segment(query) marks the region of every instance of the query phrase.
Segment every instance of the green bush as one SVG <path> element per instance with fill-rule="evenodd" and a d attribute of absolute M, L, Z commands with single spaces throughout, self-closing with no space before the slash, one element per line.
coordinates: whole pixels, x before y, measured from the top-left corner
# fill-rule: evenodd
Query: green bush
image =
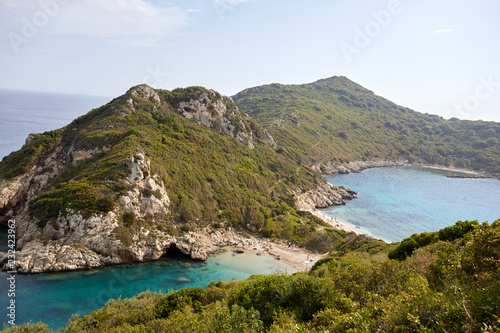
<path fill-rule="evenodd" d="M 181 290 L 172 292 L 163 297 L 155 306 L 155 313 L 157 317 L 164 318 L 168 317 L 172 312 L 176 310 L 180 310 L 186 306 L 192 307 L 195 312 L 200 312 L 202 308 L 202 304 L 201 302 L 206 293 L 204 289 L 199 287 L 189 287 Z"/>
<path fill-rule="evenodd" d="M 349 299 L 345 298 L 337 292 L 331 280 L 318 278 L 303 274 L 295 274 L 290 276 L 283 275 L 258 276 L 249 280 L 248 283 L 237 289 L 230 294 L 227 300 L 229 306 L 238 305 L 248 310 L 253 309 L 257 310 L 264 325 L 268 327 L 272 324 L 276 314 L 289 313 L 301 321 L 310 321 L 316 313 L 330 307 L 335 307 L 343 311 L 347 311 L 351 309 L 353 304 Z"/>
<path fill-rule="evenodd" d="M 392 250 L 388 254 L 389 258 L 392 259 L 404 260 L 413 253 L 413 251 L 417 249 L 439 241 L 451 241 L 462 238 L 473 230 L 477 226 L 479 225 L 477 221 L 457 221 L 455 225 L 444 228 L 436 232 L 428 232 L 419 234 L 415 234 L 410 237 L 405 239 Z"/>
<path fill-rule="evenodd" d="M 122 215 L 122 221 L 123 225 L 127 227 L 132 225 L 134 224 L 136 220 L 136 216 L 134 212 L 124 212 Z"/>

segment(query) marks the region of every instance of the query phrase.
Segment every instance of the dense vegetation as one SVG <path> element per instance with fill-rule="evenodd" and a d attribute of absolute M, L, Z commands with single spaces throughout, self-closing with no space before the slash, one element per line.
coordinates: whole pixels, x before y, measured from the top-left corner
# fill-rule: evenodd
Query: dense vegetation
<path fill-rule="evenodd" d="M 498 176 L 500 172 L 500 123 L 480 121 L 467 121 L 454 118 L 446 120 L 439 116 L 419 113 L 404 107 L 399 106 L 379 96 L 344 77 L 333 77 L 309 84 L 295 85 L 272 84 L 248 89 L 232 97 L 238 107 L 249 114 L 268 130 L 285 152 L 305 164 L 310 165 L 332 161 L 337 164 L 359 160 L 386 159 L 390 160 L 407 159 L 411 162 L 419 162 L 477 170 Z"/>
<path fill-rule="evenodd" d="M 500 220 L 493 223 L 472 224 L 468 232 L 453 240 L 441 240 L 419 248 L 404 260 L 392 260 L 387 257 L 388 247 L 366 246 L 341 254 L 334 254 L 316 263 L 309 273 L 298 273 L 291 275 L 254 276 L 244 281 L 213 282 L 205 288 L 188 288 L 164 294 L 146 292 L 129 299 L 109 301 L 105 307 L 81 318 L 74 316 L 60 332 L 299 332 L 500 332 Z M 26 332 L 50 332 L 43 324 L 4 329 L 7 333 Z M 457 225 L 443 233 L 451 235 L 461 227 Z"/>
<path fill-rule="evenodd" d="M 390 251 L 388 255 L 390 259 L 395 259 L 404 260 L 414 252 L 418 248 L 440 241 L 452 241 L 461 238 L 479 224 L 477 221 L 458 221 L 455 225 L 444 228 L 436 232 L 426 232 L 418 234 L 415 234 L 401 241 L 395 248 Z"/>
<path fill-rule="evenodd" d="M 255 119 L 245 117 L 228 98 L 223 101 L 234 113 L 232 123 L 254 133 L 254 150 L 216 129 L 205 128 L 175 112 L 180 102 L 197 98 L 208 90 L 200 87 L 157 92 L 161 98 L 160 108 L 152 101 L 128 93 L 74 121 L 63 129 L 35 135 L 29 144 L 0 161 L 0 182 L 19 176 L 52 156 L 59 158 L 58 150 L 94 150 L 92 157 L 77 165 L 65 160 L 63 170 L 46 191 L 30 202 L 29 211 L 41 227 L 52 222 L 71 208 L 85 215 L 105 213 L 116 208 L 119 196 L 131 189 L 132 185 L 123 180 L 130 175 L 124 159 L 142 151 L 151 161 L 151 173 L 167 190 L 172 203 L 170 213 L 165 216 L 151 216 L 141 219 L 128 212 L 121 214 L 116 234 L 126 245 L 132 241 L 130 234 L 140 227 L 154 226 L 174 235 L 200 227 L 231 226 L 241 231 L 259 233 L 266 237 L 287 239 L 315 250 L 334 253 L 316 264 L 310 272 L 291 275 L 254 276 L 244 281 L 215 282 L 204 288 L 189 288 L 165 294 L 147 292 L 130 299 L 110 301 L 105 307 L 81 318 L 75 316 L 61 332 L 434 332 L 500 332 L 500 221 L 493 223 L 462 222 L 438 232 L 414 235 L 394 245 L 331 229 L 311 214 L 295 210 L 291 197 L 292 192 L 306 192 L 325 180 L 308 166 L 332 161 L 339 164 L 357 160 L 398 159 L 472 169 L 498 175 L 500 171 L 500 123 L 451 120 L 416 112 L 396 105 L 344 78 L 335 77 L 310 84 L 293 86 L 275 84 L 249 89 L 234 97 L 235 103 Z M 5 329 L 6 332 L 50 332 L 42 323 Z M 278 141 L 277 150 L 265 145 L 260 122 Z M 130 111 L 130 98 L 136 107 Z"/>

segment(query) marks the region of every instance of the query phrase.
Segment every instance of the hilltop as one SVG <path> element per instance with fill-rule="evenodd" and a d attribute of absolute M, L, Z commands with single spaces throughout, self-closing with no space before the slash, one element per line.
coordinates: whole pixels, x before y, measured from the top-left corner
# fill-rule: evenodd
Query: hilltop
<path fill-rule="evenodd" d="M 255 120 L 239 110 L 231 99 L 203 87 L 193 87 L 170 91 L 152 89 L 144 84 L 132 88 L 125 94 L 75 120 L 64 128 L 29 136 L 21 150 L 11 153 L 0 162 L 0 224 L 15 218 L 18 250 L 16 264 L 17 271 L 22 273 L 82 269 L 122 263 L 155 260 L 171 251 L 179 251 L 196 259 L 204 260 L 208 254 L 223 246 L 237 244 L 241 241 L 240 234 L 250 233 L 266 237 L 285 239 L 315 250 L 326 251 L 345 238 L 345 233 L 327 228 L 323 222 L 305 210 L 343 203 L 356 194 L 348 189 L 331 186 L 311 168 L 277 152 L 276 141 Z"/>
<path fill-rule="evenodd" d="M 275 139 L 284 154 L 288 155 L 322 173 L 331 173 L 357 171 L 365 167 L 406 163 L 437 165 L 478 171 L 498 178 L 500 174 L 500 123 L 492 122 L 459 120 L 455 118 L 448 120 L 436 115 L 420 113 L 398 105 L 376 95 L 371 91 L 344 77 L 333 77 L 308 84 L 293 85 L 273 84 L 246 89 L 232 97 L 239 109 L 247 113 L 266 129 Z"/>

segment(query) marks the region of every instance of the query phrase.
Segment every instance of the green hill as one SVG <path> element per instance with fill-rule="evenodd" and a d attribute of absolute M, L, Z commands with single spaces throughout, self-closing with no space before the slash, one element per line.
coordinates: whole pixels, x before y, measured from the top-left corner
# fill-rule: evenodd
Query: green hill
<path fill-rule="evenodd" d="M 173 244 L 195 258 L 204 258 L 208 247 L 214 251 L 209 230 L 249 232 L 289 240 L 303 246 L 325 251 L 339 245 L 335 240 L 342 240 L 345 234 L 326 228 L 323 222 L 310 213 L 294 209 L 297 196 L 328 189 L 327 195 L 341 203 L 352 194 L 331 186 L 311 168 L 275 151 L 276 145 L 272 137 L 249 116 L 238 110 L 231 99 L 199 86 L 171 91 L 158 90 L 142 85 L 130 89 L 127 93 L 75 120 L 64 128 L 40 134 L 30 135 L 22 149 L 7 156 L 0 163 L 0 223 L 12 217 L 18 221 L 18 249 L 30 248 L 32 252 L 20 251 L 17 262 L 19 272 L 34 272 L 98 267 L 109 264 L 157 259 Z M 190 241 L 192 237 L 198 240 L 198 231 L 207 229 L 203 236 L 208 240 Z M 85 260 L 80 260 L 81 249 L 87 250 Z M 41 256 L 34 265 L 30 256 Z M 42 256 L 49 249 L 50 260 Z M 221 241 L 215 240 L 215 246 L 222 246 Z"/>
<path fill-rule="evenodd" d="M 271 84 L 247 89 L 232 97 L 241 110 L 247 113 L 266 129 L 276 140 L 279 146 L 302 163 L 309 165 L 321 165 L 331 163 L 339 165 L 354 161 L 368 161 L 380 159 L 393 160 L 405 159 L 412 163 L 422 163 L 470 169 L 487 173 L 498 177 L 500 173 L 500 124 L 495 122 L 469 121 L 454 119 L 446 120 L 436 115 L 424 114 L 397 105 L 379 96 L 344 77 L 333 77 L 308 84 L 294 85 Z"/>

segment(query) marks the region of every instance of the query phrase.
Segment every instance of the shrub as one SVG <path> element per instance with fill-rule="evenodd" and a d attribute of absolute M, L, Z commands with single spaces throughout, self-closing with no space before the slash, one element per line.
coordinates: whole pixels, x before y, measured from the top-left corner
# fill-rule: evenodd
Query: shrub
<path fill-rule="evenodd" d="M 113 210 L 115 206 L 115 203 L 112 197 L 110 196 L 106 196 L 103 198 L 97 200 L 96 206 L 97 210 L 104 212 L 108 212 Z"/>
<path fill-rule="evenodd" d="M 176 310 L 180 310 L 186 306 L 192 307 L 195 312 L 200 312 L 202 308 L 202 298 L 206 295 L 205 289 L 198 287 L 188 287 L 190 288 L 185 288 L 178 291 L 171 292 L 165 296 L 156 304 L 155 309 L 155 313 L 157 317 L 162 318 L 167 318 L 172 312 Z"/>
<path fill-rule="evenodd" d="M 229 306 L 236 304 L 248 310 L 253 308 L 260 313 L 260 319 L 267 328 L 272 324 L 276 314 L 289 313 L 299 320 L 304 321 L 311 321 L 316 313 L 330 307 L 336 307 L 345 310 L 352 308 L 352 302 L 342 297 L 338 293 L 332 281 L 328 279 L 323 279 L 299 273 L 291 276 L 283 275 L 258 276 L 249 280 L 247 284 L 233 291 L 228 297 L 227 301 Z"/>
<path fill-rule="evenodd" d="M 124 212 L 122 216 L 122 221 L 125 226 L 131 226 L 133 223 L 134 225 L 135 219 L 136 217 L 134 212 Z"/>
<path fill-rule="evenodd" d="M 431 233 L 427 232 L 419 234 L 415 234 L 410 237 L 405 239 L 394 249 L 388 252 L 388 257 L 392 259 L 404 260 L 409 256 L 418 248 L 423 247 L 436 242 L 439 240 L 444 241 L 453 241 L 462 238 L 473 230 L 477 226 L 479 225 L 477 221 L 457 221 L 455 225 L 444 228 L 436 232 Z"/>

